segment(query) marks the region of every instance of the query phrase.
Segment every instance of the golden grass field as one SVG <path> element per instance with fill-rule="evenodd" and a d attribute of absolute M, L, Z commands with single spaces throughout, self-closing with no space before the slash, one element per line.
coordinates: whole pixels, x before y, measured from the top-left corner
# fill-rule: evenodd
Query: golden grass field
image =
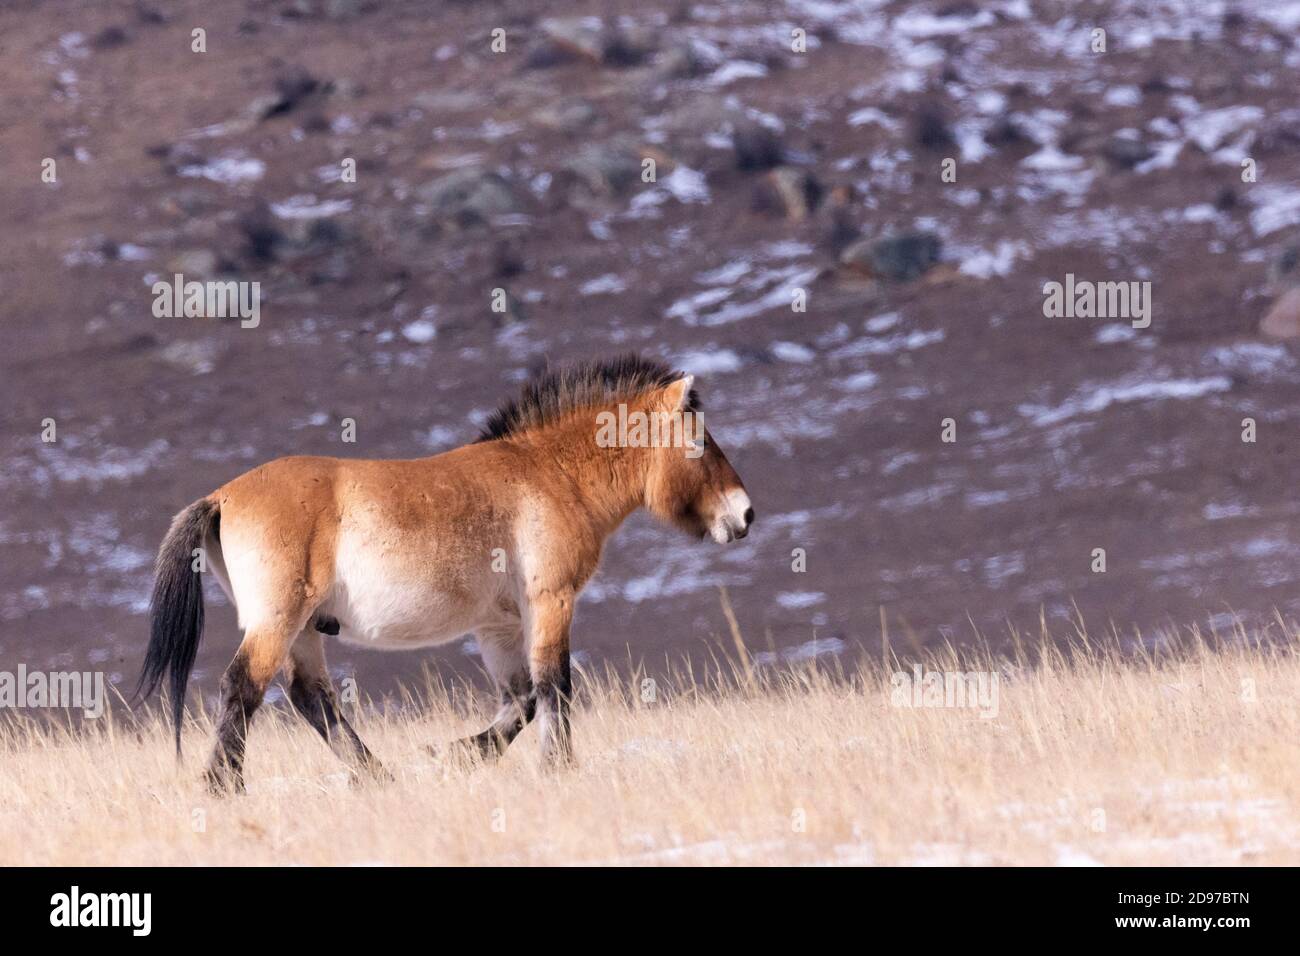
<path fill-rule="evenodd" d="M 734 654 L 708 677 L 678 667 L 645 703 L 639 675 L 581 673 L 574 722 L 578 768 L 551 774 L 539 767 L 531 727 L 495 766 L 448 765 L 428 756 L 424 746 L 481 729 L 492 702 L 466 689 L 434 686 L 397 708 L 353 710 L 359 733 L 398 778 L 391 785 L 352 787 L 321 740 L 281 704 L 264 707 L 250 732 L 247 796 L 213 798 L 198 783 L 212 728 L 206 716 L 186 728 L 184 761 L 178 768 L 168 730 L 152 712 L 138 723 L 123 708 L 73 731 L 13 718 L 0 723 L 0 864 L 300 864 L 313 865 L 432 864 L 1248 864 L 1300 864 L 1300 660 L 1295 631 L 1278 624 L 1261 637 L 1241 633 L 1210 641 L 1193 631 L 1165 638 L 1158 652 L 1123 653 L 1076 634 L 1064 648 L 1016 635 L 1016 654 L 1006 659 L 948 649 L 925 660 L 929 669 L 998 674 L 997 716 L 962 707 L 903 707 L 891 702 L 890 672 L 911 667 L 868 660 L 852 668 L 816 662 L 777 671 Z"/>

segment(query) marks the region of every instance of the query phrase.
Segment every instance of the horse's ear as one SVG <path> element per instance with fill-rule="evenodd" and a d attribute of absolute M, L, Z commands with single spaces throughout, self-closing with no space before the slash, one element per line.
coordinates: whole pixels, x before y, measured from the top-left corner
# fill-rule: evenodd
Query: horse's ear
<path fill-rule="evenodd" d="M 686 410 L 690 403 L 690 396 L 694 381 L 694 375 L 687 374 L 665 387 L 666 400 L 670 409 L 675 411 Z"/>

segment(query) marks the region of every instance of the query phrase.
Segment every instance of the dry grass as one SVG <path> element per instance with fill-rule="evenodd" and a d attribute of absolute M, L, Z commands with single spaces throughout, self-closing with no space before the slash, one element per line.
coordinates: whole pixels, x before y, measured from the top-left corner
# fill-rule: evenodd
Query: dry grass
<path fill-rule="evenodd" d="M 1194 633 L 1167 643 L 1159 654 L 1125 655 L 1077 640 L 1065 651 L 1021 647 L 1016 660 L 993 660 L 985 653 L 931 657 L 928 668 L 998 673 L 998 713 L 989 719 L 968 708 L 893 706 L 888 669 L 870 662 L 847 674 L 812 668 L 781 672 L 737 666 L 710 680 L 683 672 L 658 682 L 656 702 L 641 702 L 639 679 L 584 674 L 575 725 L 579 769 L 551 775 L 538 768 L 530 730 L 495 767 L 446 766 L 425 755 L 424 745 L 480 729 L 484 708 L 462 707 L 463 695 L 431 690 L 419 707 L 355 715 L 361 734 L 399 779 L 389 786 L 350 788 L 333 757 L 311 731 L 276 705 L 261 713 L 250 737 L 247 797 L 212 799 L 197 784 L 211 729 L 206 719 L 186 732 L 187 756 L 178 771 L 166 730 L 153 718 L 137 728 L 124 716 L 103 718 L 89 734 L 10 721 L 0 728 L 0 864 L 456 864 L 685 863 L 1297 864 L 1300 860 L 1300 660 L 1293 630 L 1261 643 L 1239 634 L 1212 650 Z"/>

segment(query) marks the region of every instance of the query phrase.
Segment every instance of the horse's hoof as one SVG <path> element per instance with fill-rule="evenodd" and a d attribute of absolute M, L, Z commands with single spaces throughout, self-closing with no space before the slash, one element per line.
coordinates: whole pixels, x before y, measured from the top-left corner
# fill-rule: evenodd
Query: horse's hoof
<path fill-rule="evenodd" d="M 221 797 L 246 794 L 246 790 L 242 775 L 235 776 L 227 772 L 210 769 L 204 773 L 204 784 L 208 793 L 215 797 Z"/>

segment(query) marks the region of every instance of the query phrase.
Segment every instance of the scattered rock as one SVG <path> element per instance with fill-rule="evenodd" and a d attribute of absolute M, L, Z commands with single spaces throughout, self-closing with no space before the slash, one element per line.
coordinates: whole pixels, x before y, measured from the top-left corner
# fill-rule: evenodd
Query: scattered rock
<path fill-rule="evenodd" d="M 572 195 L 574 190 L 598 197 L 619 196 L 640 181 L 643 159 L 654 154 L 642 151 L 629 141 L 615 140 L 586 147 L 565 164 L 558 177 L 562 186 Z"/>
<path fill-rule="evenodd" d="M 811 173 L 801 168 L 783 166 L 770 170 L 764 178 L 768 195 L 762 205 L 777 207 L 790 221 L 804 221 L 815 211 L 823 193 L 821 185 Z"/>
<path fill-rule="evenodd" d="M 284 15 L 304 19 L 316 19 L 321 18 L 338 21 L 352 19 L 377 8 L 377 0 L 291 0 L 283 9 Z"/>
<path fill-rule="evenodd" d="M 549 41 L 568 53 L 598 63 L 602 61 L 604 48 L 603 25 L 592 18 L 575 17 L 549 18 L 541 20 L 538 26 L 541 32 Z"/>
<path fill-rule="evenodd" d="M 1300 286 L 1300 244 L 1292 244 L 1283 248 L 1270 265 L 1269 272 L 1269 280 L 1272 287 L 1276 289 L 1283 289 Z"/>
<path fill-rule="evenodd" d="M 136 16 L 139 22 L 151 25 L 160 25 L 166 23 L 167 19 L 165 15 L 156 5 L 138 0 L 135 6 Z"/>
<path fill-rule="evenodd" d="M 198 375 L 212 373 L 222 350 L 218 340 L 207 338 L 192 341 L 178 340 L 169 343 L 158 351 L 158 357 L 165 362 L 191 374 Z"/>
<path fill-rule="evenodd" d="M 1264 155 L 1295 151 L 1300 145 L 1300 110 L 1290 109 L 1270 116 L 1261 125 L 1255 149 L 1257 153 Z"/>
<path fill-rule="evenodd" d="M 416 195 L 427 211 L 429 217 L 445 225 L 462 228 L 485 224 L 497 216 L 513 214 L 520 211 L 520 203 L 510 185 L 498 175 L 471 167 L 450 172 L 417 189 Z"/>
<path fill-rule="evenodd" d="M 274 84 L 277 102 L 260 118 L 264 119 L 290 112 L 322 87 L 320 82 L 302 66 L 291 66 L 280 71 L 274 78 Z"/>
<path fill-rule="evenodd" d="M 571 51 L 550 40 L 543 38 L 532 41 L 527 48 L 523 61 L 522 68 L 526 70 L 542 70 L 551 69 L 565 64 L 574 62 L 577 58 Z"/>
<path fill-rule="evenodd" d="M 747 120 L 735 125 L 732 136 L 732 142 L 735 153 L 737 167 L 742 170 L 764 170 L 779 166 L 783 159 L 783 149 L 780 139 L 774 131 L 759 123 Z"/>
<path fill-rule="evenodd" d="M 290 260 L 335 249 L 347 240 L 347 231 L 337 219 L 328 217 L 281 219 L 280 236 L 274 250 L 278 259 Z"/>
<path fill-rule="evenodd" d="M 1156 153 L 1150 146 L 1134 137 L 1126 135 L 1116 135 L 1108 138 L 1101 148 L 1101 155 L 1115 167 L 1121 169 L 1131 169 L 1153 157 Z"/>
<path fill-rule="evenodd" d="M 657 49 L 657 33 L 648 27 L 630 26 L 618 29 L 606 31 L 602 58 L 605 65 L 617 68 L 625 68 L 639 66 L 649 60 Z"/>
<path fill-rule="evenodd" d="M 654 67 L 656 77 L 661 80 L 688 79 L 699 77 L 710 70 L 714 64 L 692 43 L 679 43 L 661 52 L 655 60 Z"/>
<path fill-rule="evenodd" d="M 1172 93 L 1173 89 L 1166 79 L 1162 76 L 1158 75 L 1152 75 L 1142 82 L 1139 88 L 1144 95 L 1166 95 Z"/>
<path fill-rule="evenodd" d="M 636 66 L 645 61 L 654 49 L 655 39 L 651 31 L 638 28 L 617 28 L 588 17 L 544 18 L 538 25 L 547 42 L 563 54 L 558 59 L 559 63 L 571 58 L 578 58 L 602 65 L 616 67 Z M 543 46 L 538 46 L 535 51 L 544 60 L 547 56 Z M 534 62 L 530 65 L 552 65 Z M 556 59 L 552 51 L 551 59 Z"/>
<path fill-rule="evenodd" d="M 516 239 L 501 239 L 494 245 L 492 254 L 493 266 L 493 274 L 500 278 L 510 278 L 520 274 L 526 269 L 522 249 Z"/>
<path fill-rule="evenodd" d="M 942 240 L 932 232 L 917 230 L 879 239 L 863 239 L 848 246 L 840 256 L 841 264 L 874 277 L 896 282 L 910 281 L 918 278 L 939 261 Z"/>
<path fill-rule="evenodd" d="M 1284 292 L 1261 321 L 1260 330 L 1266 336 L 1288 339 L 1300 337 L 1300 287 L 1293 286 Z"/>
<path fill-rule="evenodd" d="M 956 146 L 955 140 L 941 111 L 934 104 L 926 104 L 919 109 L 914 120 L 914 141 L 922 148 L 933 151 L 949 150 Z"/>
<path fill-rule="evenodd" d="M 116 48 L 127 44 L 130 38 L 125 29 L 117 25 L 113 25 L 102 30 L 90 41 L 90 45 L 96 50 L 106 50 Z"/>
<path fill-rule="evenodd" d="M 219 258 L 215 252 L 209 249 L 200 248 L 180 252 L 170 259 L 167 267 L 170 273 L 183 275 L 188 280 L 206 280 L 219 274 Z"/>
<path fill-rule="evenodd" d="M 580 131 L 593 124 L 598 118 L 598 114 L 594 106 L 587 100 L 579 98 L 570 98 L 544 107 L 536 113 L 536 119 L 540 123 L 551 128 L 571 133 Z"/>
<path fill-rule="evenodd" d="M 172 175 L 179 175 L 180 171 L 187 168 L 202 166 L 208 159 L 190 143 L 186 142 L 178 143 L 161 143 L 150 146 L 146 150 L 146 154 L 159 160 L 164 170 Z"/>
<path fill-rule="evenodd" d="M 1039 144 L 1014 120 L 1008 116 L 1003 116 L 992 124 L 984 134 L 984 142 L 995 149 L 1000 149 L 1012 147 L 1024 147 L 1031 150 L 1037 148 Z"/>

